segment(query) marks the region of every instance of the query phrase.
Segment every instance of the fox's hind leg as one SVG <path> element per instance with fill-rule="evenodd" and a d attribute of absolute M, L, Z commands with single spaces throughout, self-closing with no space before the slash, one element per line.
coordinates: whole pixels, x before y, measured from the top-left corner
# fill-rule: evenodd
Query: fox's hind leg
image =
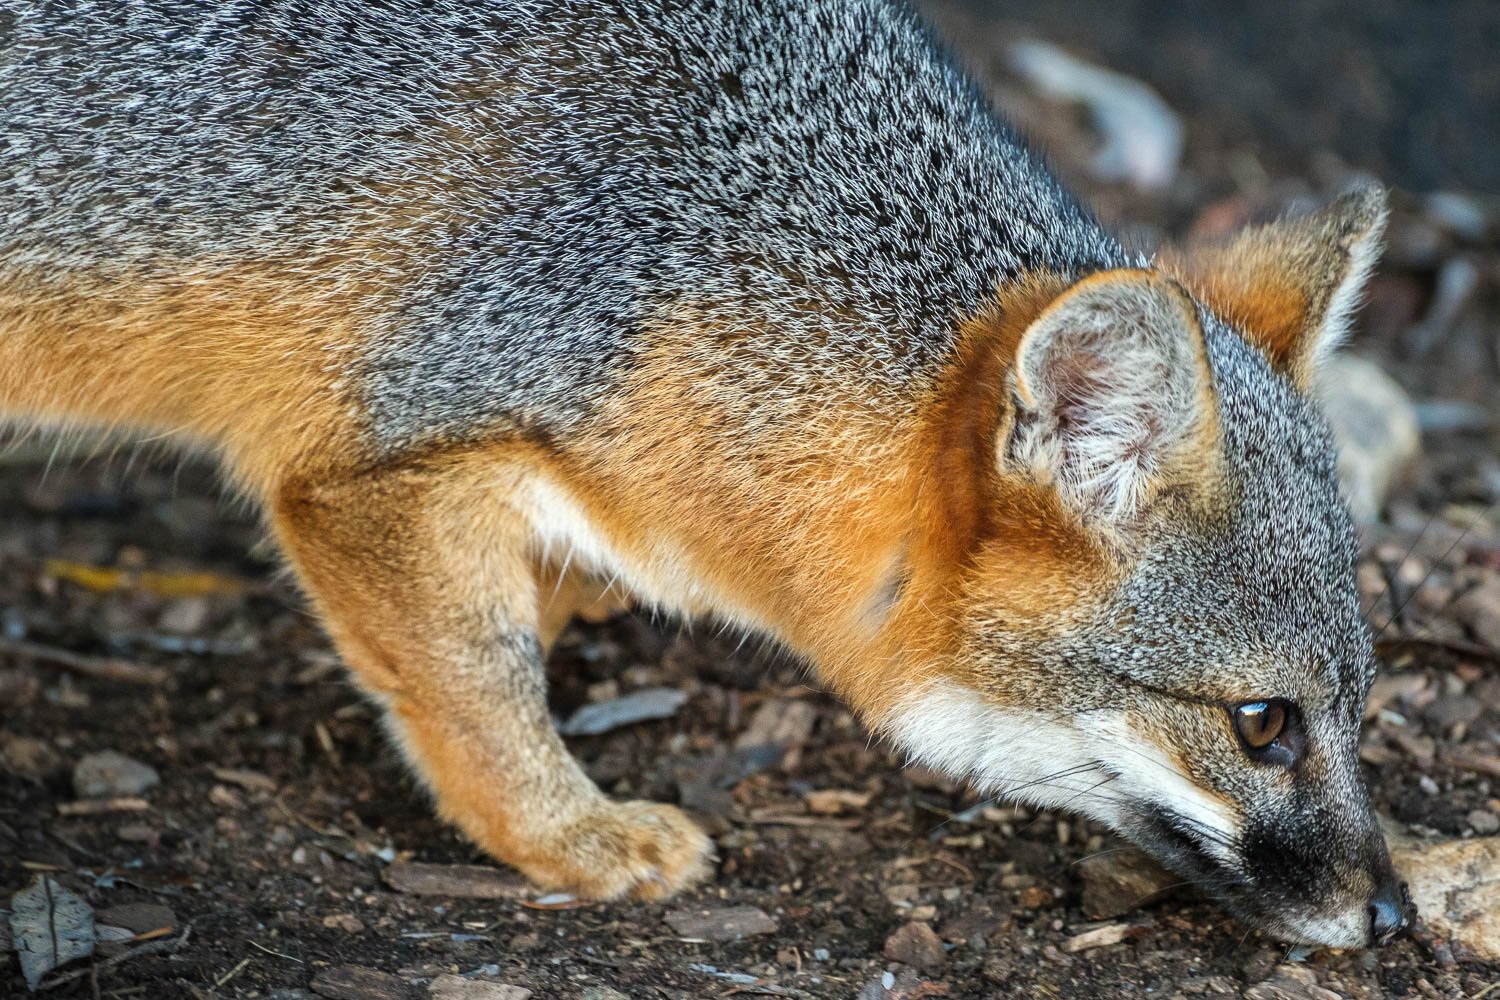
<path fill-rule="evenodd" d="M 494 856 L 516 866 L 536 882 L 594 898 L 665 896 L 697 880 L 706 872 L 709 840 L 679 809 L 658 803 L 611 801 L 588 779 L 555 733 L 547 708 L 543 665 L 539 585 L 557 582 L 539 570 L 520 503 L 527 473 L 511 459 L 470 452 L 332 480 L 327 477 L 283 485 L 272 504 L 275 527 L 284 548 L 320 607 L 342 654 L 386 714 L 387 725 L 436 797 L 438 811 Z"/>

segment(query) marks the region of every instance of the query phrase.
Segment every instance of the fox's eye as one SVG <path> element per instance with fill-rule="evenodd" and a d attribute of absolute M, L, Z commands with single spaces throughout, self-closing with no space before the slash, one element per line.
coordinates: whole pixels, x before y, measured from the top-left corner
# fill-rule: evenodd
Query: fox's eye
<path fill-rule="evenodd" d="M 1261 750 L 1272 744 L 1281 734 L 1285 726 L 1287 715 L 1284 707 L 1278 702 L 1253 702 L 1239 705 L 1234 711 L 1235 724 L 1238 735 L 1252 749 Z"/>
<path fill-rule="evenodd" d="M 1236 733 L 1249 754 L 1259 760 L 1291 766 L 1301 754 L 1302 742 L 1296 725 L 1295 710 L 1291 704 L 1282 700 L 1267 700 L 1244 703 L 1230 708 Z"/>

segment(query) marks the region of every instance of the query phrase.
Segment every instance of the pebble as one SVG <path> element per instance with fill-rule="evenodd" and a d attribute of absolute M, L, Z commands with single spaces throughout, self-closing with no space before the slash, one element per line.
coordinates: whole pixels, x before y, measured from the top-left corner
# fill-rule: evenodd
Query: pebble
<path fill-rule="evenodd" d="M 1480 716 L 1482 708 L 1477 699 L 1467 694 L 1460 693 L 1441 697 L 1432 702 L 1423 713 L 1430 724 L 1444 730 L 1455 724 L 1472 722 Z"/>
<path fill-rule="evenodd" d="M 885 971 L 867 983 L 857 995 L 857 1000 L 915 1000 L 919 997 L 931 997 L 943 994 L 931 992 L 930 984 L 924 982 L 913 969 L 903 968 L 896 971 Z"/>
<path fill-rule="evenodd" d="M 336 913 L 322 917 L 322 924 L 325 928 L 340 930 L 349 934 L 357 934 L 363 932 L 366 928 L 364 923 L 357 917 L 349 913 Z"/>
<path fill-rule="evenodd" d="M 63 759 L 47 742 L 31 737 L 8 732 L 0 731 L 0 770 L 39 785 L 63 766 Z"/>
<path fill-rule="evenodd" d="M 941 965 L 947 960 L 947 952 L 941 940 L 928 924 L 918 921 L 912 921 L 899 928 L 886 939 L 883 952 L 886 958 L 920 969 L 932 969 Z"/>
<path fill-rule="evenodd" d="M 684 938 L 712 941 L 732 941 L 751 936 L 775 932 L 778 926 L 775 920 L 758 908 L 747 906 L 711 909 L 678 910 L 667 913 L 664 918 L 675 933 Z"/>
<path fill-rule="evenodd" d="M 1500 649 L 1500 577 L 1489 581 L 1463 595 L 1455 604 L 1455 610 L 1459 618 L 1474 634 L 1480 641 L 1493 649 Z"/>
<path fill-rule="evenodd" d="M 1053 900 L 1053 896 L 1050 890 L 1042 886 L 1033 885 L 1021 890 L 1018 896 L 1019 905 L 1028 909 L 1036 909 L 1050 904 Z"/>
<path fill-rule="evenodd" d="M 1418 784 L 1422 791 L 1429 796 L 1437 796 L 1441 792 L 1440 788 L 1434 780 L 1429 776 L 1424 774 L 1419 777 Z"/>
<path fill-rule="evenodd" d="M 797 747 L 807 742 L 816 723 L 816 708 L 810 703 L 792 699 L 767 699 L 757 708 L 747 727 L 736 739 L 736 747 L 742 749 L 757 746 Z"/>
<path fill-rule="evenodd" d="M 1091 920 L 1104 920 L 1120 916 L 1161 898 L 1173 887 L 1182 882 L 1142 852 L 1132 849 L 1122 849 L 1086 858 L 1077 865 L 1083 879 L 1082 910 Z"/>
<path fill-rule="evenodd" d="M 160 775 L 151 766 L 111 750 L 87 755 L 75 765 L 72 778 L 75 794 L 81 798 L 99 798 L 135 796 L 160 783 Z"/>
<path fill-rule="evenodd" d="M 159 841 L 159 832 L 150 825 L 141 823 L 127 823 L 119 826 L 115 831 L 115 835 L 121 842 L 130 843 L 154 844 Z"/>
<path fill-rule="evenodd" d="M 1500 832 L 1500 816 L 1487 810 L 1477 809 L 1469 812 L 1466 817 L 1466 821 L 1471 829 L 1482 835 L 1488 835 Z"/>

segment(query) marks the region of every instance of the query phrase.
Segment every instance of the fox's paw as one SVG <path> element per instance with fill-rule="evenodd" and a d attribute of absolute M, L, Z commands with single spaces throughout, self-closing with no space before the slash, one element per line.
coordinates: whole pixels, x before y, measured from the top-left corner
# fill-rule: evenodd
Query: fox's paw
<path fill-rule="evenodd" d="M 588 899 L 610 900 L 628 896 L 645 900 L 663 899 L 692 885 L 707 876 L 713 843 L 692 820 L 674 806 L 638 801 L 622 803 L 607 802 L 569 825 L 548 843 L 548 856 L 530 876 Z"/>

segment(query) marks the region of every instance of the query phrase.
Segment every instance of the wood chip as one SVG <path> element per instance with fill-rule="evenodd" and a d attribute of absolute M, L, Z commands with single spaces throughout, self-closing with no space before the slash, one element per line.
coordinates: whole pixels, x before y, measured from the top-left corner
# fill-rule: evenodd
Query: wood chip
<path fill-rule="evenodd" d="M 310 985 L 314 992 L 330 1000 L 412 1000 L 414 993 L 404 981 L 393 975 L 364 967 L 346 966 L 324 970 L 314 977 Z"/>
<path fill-rule="evenodd" d="M 150 808 L 149 803 L 144 799 L 136 797 L 118 797 L 105 799 L 92 799 L 60 803 L 56 806 L 59 816 L 75 816 L 92 815 L 116 812 L 127 812 L 144 811 Z"/>
<path fill-rule="evenodd" d="M 521 987 L 489 981 L 468 979 L 451 974 L 437 976 L 429 985 L 429 1000 L 528 1000 L 532 995 L 532 991 Z"/>
<path fill-rule="evenodd" d="M 746 906 L 728 908 L 679 910 L 667 913 L 664 918 L 673 931 L 683 938 L 710 941 L 732 941 L 756 935 L 774 932 L 778 926 L 775 920 L 758 908 Z"/>
<path fill-rule="evenodd" d="M 134 684 L 155 685 L 163 683 L 169 675 L 166 670 L 115 658 L 93 657 L 58 648 L 20 640 L 0 638 L 0 656 L 8 656 L 62 669 L 91 678 Z"/>
<path fill-rule="evenodd" d="M 1063 945 L 1064 950 L 1071 953 L 1117 944 L 1124 940 L 1130 929 L 1130 924 L 1118 923 L 1095 928 L 1070 937 Z"/>
<path fill-rule="evenodd" d="M 1442 755 L 1442 761 L 1448 765 L 1494 778 L 1500 778 L 1500 757 L 1465 747 L 1445 750 Z"/>
<path fill-rule="evenodd" d="M 807 792 L 804 798 L 811 813 L 823 815 L 836 815 L 847 810 L 853 811 L 862 809 L 867 806 L 872 797 L 871 793 L 845 789 L 824 789 Z"/>
<path fill-rule="evenodd" d="M 214 778 L 221 782 L 236 785 L 248 791 L 260 791 L 274 793 L 278 787 L 276 782 L 268 776 L 262 773 L 250 770 L 219 768 L 213 768 L 211 772 Z"/>
<path fill-rule="evenodd" d="M 518 872 L 475 865 L 448 865 L 414 862 L 396 862 L 383 869 L 382 878 L 392 888 L 402 893 L 474 899 L 519 899 L 531 893 L 531 887 Z"/>

